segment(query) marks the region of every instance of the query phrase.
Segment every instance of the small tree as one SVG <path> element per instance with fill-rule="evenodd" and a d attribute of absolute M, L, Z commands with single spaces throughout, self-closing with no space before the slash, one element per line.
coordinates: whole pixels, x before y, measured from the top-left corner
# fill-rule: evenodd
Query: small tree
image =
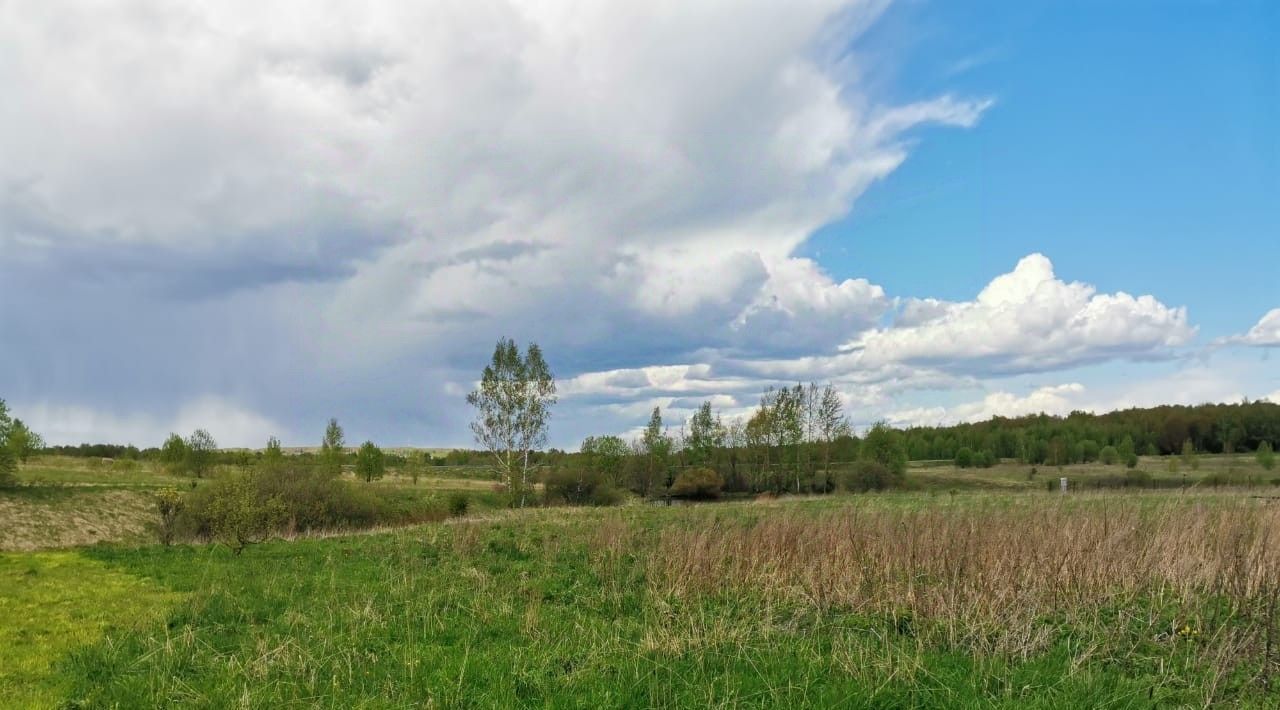
<path fill-rule="evenodd" d="M 1271 443 L 1264 441 L 1259 444 L 1255 456 L 1257 461 L 1264 469 L 1269 471 L 1273 469 L 1275 465 L 1275 455 Z"/>
<path fill-rule="evenodd" d="M 345 453 L 345 444 L 344 433 L 336 418 L 331 418 L 326 428 L 319 453 L 319 465 L 321 470 L 331 476 L 336 477 L 341 474 L 343 460 Z"/>
<path fill-rule="evenodd" d="M 1182 454 L 1183 463 L 1193 470 L 1199 470 L 1199 459 L 1196 453 L 1195 447 L 1191 439 L 1189 438 L 1184 441 L 1182 448 Z"/>
<path fill-rule="evenodd" d="M 661 481 L 663 487 L 669 487 L 672 481 L 668 476 L 670 468 L 670 458 L 673 448 L 673 441 L 665 432 L 659 407 L 655 406 L 640 442 L 640 450 L 645 459 L 645 465 L 636 470 L 640 479 L 636 481 L 636 492 L 645 497 Z"/>
<path fill-rule="evenodd" d="M 1119 457 L 1119 453 L 1115 446 L 1107 445 L 1100 450 L 1099 459 L 1103 464 L 1109 466 L 1115 464 Z"/>
<path fill-rule="evenodd" d="M 385 472 L 385 458 L 383 452 L 371 441 L 367 441 L 358 449 L 356 461 L 356 472 L 358 477 L 362 478 L 367 482 L 382 478 Z"/>
<path fill-rule="evenodd" d="M 261 465 L 264 470 L 274 470 L 283 466 L 285 462 L 283 450 L 280 442 L 275 436 L 270 437 L 264 450 L 261 461 Z"/>
<path fill-rule="evenodd" d="M 202 478 L 212 466 L 217 444 L 209 432 L 203 429 L 196 429 L 186 441 L 186 469 L 198 478 Z"/>
<path fill-rule="evenodd" d="M 10 427 L 8 437 L 8 445 L 19 462 L 26 463 L 31 456 L 44 448 L 45 443 L 40 435 L 32 431 L 19 419 L 14 419 Z"/>
<path fill-rule="evenodd" d="M 184 507 L 184 499 L 181 493 L 176 489 L 168 488 L 160 491 L 155 496 L 156 508 L 159 519 L 155 526 L 155 530 L 158 540 L 165 546 L 170 546 L 176 537 L 178 519 Z"/>
<path fill-rule="evenodd" d="M 215 540 L 227 546 L 236 556 L 247 546 L 265 541 L 283 525 L 287 512 L 279 498 L 261 499 L 254 474 L 246 472 L 238 472 L 230 476 L 214 482 L 208 509 L 208 516 L 211 532 Z"/>
<path fill-rule="evenodd" d="M 601 473 L 605 480 L 611 485 L 618 486 L 622 484 L 621 477 L 624 462 L 631 453 L 630 447 L 620 437 L 608 435 L 597 437 L 588 437 L 583 441 L 580 450 L 586 466 Z"/>
<path fill-rule="evenodd" d="M 955 458 L 955 466 L 959 468 L 968 468 L 974 465 L 974 451 L 968 447 L 961 447 L 957 452 Z"/>
<path fill-rule="evenodd" d="M 0 441 L 0 488 L 6 488 L 11 487 L 17 484 L 17 479 L 16 475 L 17 467 L 17 460 L 7 445 Z"/>
<path fill-rule="evenodd" d="M 17 484 L 16 474 L 17 462 L 9 443 L 9 437 L 12 424 L 5 401 L 0 398 L 0 487 L 9 487 Z"/>
<path fill-rule="evenodd" d="M 900 434 L 892 429 L 884 422 L 877 422 L 867 433 L 862 443 L 860 451 L 860 459 L 874 461 L 884 466 L 895 479 L 901 479 L 905 474 L 908 458 L 906 450 L 902 443 Z"/>
<path fill-rule="evenodd" d="M 171 433 L 162 445 L 160 453 L 160 461 L 168 472 L 175 475 L 183 473 L 187 464 L 187 443 L 176 433 Z"/>
<path fill-rule="evenodd" d="M 818 433 L 823 447 L 823 460 L 824 474 L 829 485 L 831 477 L 830 464 L 832 443 L 840 437 L 849 435 L 850 431 L 849 423 L 843 413 L 843 406 L 837 390 L 829 384 L 822 390 L 816 412 Z"/>
<path fill-rule="evenodd" d="M 1134 467 L 1128 464 L 1131 459 L 1135 460 L 1133 465 L 1136 465 L 1136 449 L 1134 441 L 1130 435 L 1126 435 L 1117 448 L 1118 460 L 1124 463 L 1131 468 Z"/>

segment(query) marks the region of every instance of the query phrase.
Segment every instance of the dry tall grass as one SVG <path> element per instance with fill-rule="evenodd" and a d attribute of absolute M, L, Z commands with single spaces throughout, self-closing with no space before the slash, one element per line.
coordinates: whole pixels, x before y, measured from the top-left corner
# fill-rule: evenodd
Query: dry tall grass
<path fill-rule="evenodd" d="M 1269 664 L 1271 631 L 1280 570 L 1280 506 L 1245 499 L 1213 502 L 1178 499 L 1144 505 L 1066 502 L 995 508 L 872 509 L 852 507 L 820 513 L 775 511 L 756 520 L 725 518 L 704 524 L 663 530 L 649 562 L 649 581 L 659 593 L 686 599 L 728 591 L 754 594 L 762 605 L 783 604 L 911 620 L 937 640 L 980 652 L 1027 656 L 1043 649 L 1062 625 L 1135 625 L 1148 640 L 1175 642 L 1205 630 L 1204 653 L 1230 656 L 1265 654 L 1264 668 Z M 1207 609 L 1219 609 L 1223 619 L 1188 618 Z M 1257 619 L 1256 624 L 1222 623 L 1227 617 Z"/>

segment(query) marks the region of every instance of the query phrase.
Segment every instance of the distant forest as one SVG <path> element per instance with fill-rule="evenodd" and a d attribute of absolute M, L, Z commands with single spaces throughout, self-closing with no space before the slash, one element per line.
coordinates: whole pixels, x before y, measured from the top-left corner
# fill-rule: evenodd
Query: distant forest
<path fill-rule="evenodd" d="M 1014 418 L 996 417 L 986 421 L 945 427 L 915 427 L 903 431 L 908 455 L 913 460 L 952 460 L 963 447 L 978 452 L 988 451 L 998 458 L 1011 458 L 1030 463 L 1074 463 L 1095 458 L 1089 454 L 1108 446 L 1120 447 L 1129 438 L 1139 455 L 1164 455 L 1180 453 L 1188 440 L 1197 452 L 1228 453 L 1255 451 L 1262 442 L 1273 444 L 1280 440 L 1280 405 L 1268 401 L 1246 402 L 1236 404 L 1209 404 L 1194 406 L 1165 406 L 1129 409 L 1100 414 L 1076 411 L 1064 417 L 1043 414 Z"/>
<path fill-rule="evenodd" d="M 1101 414 L 1074 412 L 1064 417 L 1043 414 L 1014 418 L 996 417 L 985 421 L 942 427 L 914 427 L 897 431 L 910 460 L 953 460 L 963 448 L 979 453 L 988 452 L 997 459 L 1011 459 L 1036 464 L 1063 464 L 1094 460 L 1099 450 L 1108 446 L 1122 447 L 1128 437 L 1139 455 L 1164 455 L 1181 453 L 1187 440 L 1200 453 L 1254 452 L 1262 442 L 1280 443 L 1280 404 L 1263 401 L 1128 409 Z M 45 446 L 44 453 L 83 457 L 128 458 L 158 458 L 159 448 L 139 449 L 134 446 L 110 444 L 83 444 L 76 446 Z M 457 450 L 431 461 L 435 465 L 485 465 L 490 455 L 482 451 Z M 855 459 L 860 439 L 856 436 L 843 436 L 833 444 L 833 460 Z M 255 455 L 246 451 L 224 451 L 225 463 L 248 463 Z M 547 454 L 556 457 L 564 453 L 552 448 Z M 389 463 L 396 465 L 402 457 L 392 455 Z"/>

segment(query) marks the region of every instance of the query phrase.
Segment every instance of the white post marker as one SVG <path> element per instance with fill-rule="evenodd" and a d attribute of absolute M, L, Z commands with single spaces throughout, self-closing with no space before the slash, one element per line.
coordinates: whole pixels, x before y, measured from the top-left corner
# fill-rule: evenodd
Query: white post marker
<path fill-rule="evenodd" d="M 1065 477 L 1060 477 L 1060 491 L 1064 493 L 1067 492 L 1068 486 L 1068 479 Z"/>

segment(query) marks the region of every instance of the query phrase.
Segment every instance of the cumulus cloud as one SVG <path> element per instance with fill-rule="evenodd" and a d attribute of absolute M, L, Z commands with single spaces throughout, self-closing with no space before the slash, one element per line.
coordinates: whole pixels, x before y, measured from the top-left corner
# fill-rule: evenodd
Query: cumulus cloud
<path fill-rule="evenodd" d="M 866 422 L 885 417 L 897 424 L 934 424 L 1045 412 L 1061 415 L 1078 408 L 1113 408 L 1166 401 L 1200 401 L 1195 397 L 1238 396 L 1239 389 L 1230 389 L 1198 370 L 1184 370 L 1179 381 L 1156 380 L 1150 387 L 1126 386 L 1124 395 L 1106 400 L 1085 397 L 1084 384 L 1074 383 L 1039 387 L 1024 395 L 996 389 L 977 401 L 950 406 L 902 407 L 900 402 L 915 393 L 979 389 L 988 380 L 1082 366 L 1116 360 L 1168 360 L 1196 334 L 1188 323 L 1185 309 L 1165 306 L 1153 297 L 1098 293 L 1092 285 L 1058 279 L 1048 258 L 1035 253 L 1019 261 L 1012 272 L 995 277 L 972 301 L 950 302 L 927 298 L 899 300 L 890 325 L 867 329 L 853 342 L 842 347 L 809 346 L 805 354 L 788 357 L 765 347 L 746 354 L 725 349 L 699 352 L 700 364 L 583 374 L 574 380 L 567 394 L 591 402 L 670 404 L 692 396 L 732 394 L 741 407 L 754 405 L 754 394 L 769 386 L 805 381 L 835 383 L 856 420 Z M 876 297 L 858 299 L 887 309 L 890 304 L 877 287 L 849 284 L 849 289 L 871 288 Z"/>
<path fill-rule="evenodd" d="M 907 303 L 905 324 L 868 332 L 850 344 L 860 363 L 871 367 L 896 362 L 935 366 L 956 371 L 1006 373 L 1048 370 L 1120 357 L 1137 358 L 1166 356 L 1170 349 L 1188 343 L 1197 330 L 1188 323 L 1185 307 L 1167 307 L 1150 295 L 1132 296 L 1126 293 L 1101 294 L 1091 285 L 1057 279 L 1049 258 L 1037 253 L 1021 259 L 1012 272 L 996 277 L 971 302 L 953 303 L 930 301 Z"/>
<path fill-rule="evenodd" d="M 937 426 L 984 420 L 997 416 L 1014 417 L 1043 413 L 1054 415 L 1064 415 L 1077 408 L 1072 400 L 1085 391 L 1085 386 L 1076 382 L 1060 385 L 1040 387 L 1024 396 L 1002 391 L 989 393 L 979 401 L 965 403 L 951 407 L 940 407 L 914 408 L 890 412 L 886 416 L 887 421 L 896 426 Z"/>
<path fill-rule="evenodd" d="M 1249 331 L 1240 335 L 1219 339 L 1215 344 L 1236 344 L 1260 347 L 1280 347 L 1280 308 L 1276 308 L 1265 314 Z"/>

